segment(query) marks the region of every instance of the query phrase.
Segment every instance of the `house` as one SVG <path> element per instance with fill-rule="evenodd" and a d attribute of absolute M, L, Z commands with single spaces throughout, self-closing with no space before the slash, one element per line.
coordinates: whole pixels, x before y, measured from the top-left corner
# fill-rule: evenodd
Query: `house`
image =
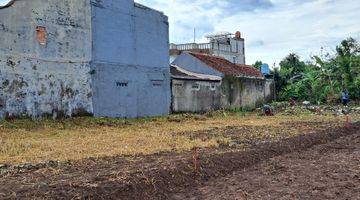
<path fill-rule="evenodd" d="M 90 113 L 99 117 L 113 117 L 130 118 L 148 116 L 167 115 L 170 110 L 170 74 L 168 48 L 169 44 L 168 33 L 168 18 L 162 13 L 136 3 L 132 0 L 108 0 L 104 1 L 94 0 L 33 0 L 29 1 L 15 0 L 12 5 L 0 9 L 0 117 L 6 115 L 39 117 L 46 114 L 62 113 L 68 116 Z"/>
<path fill-rule="evenodd" d="M 245 64 L 245 41 L 242 37 L 239 31 L 234 34 L 229 33 L 225 32 L 206 36 L 209 42 L 205 43 L 199 43 L 175 44 L 170 44 L 170 62 L 172 62 L 180 55 L 184 52 L 189 51 L 187 52 L 202 53 L 222 57 L 233 63 L 240 64 Z"/>
<path fill-rule="evenodd" d="M 179 67 L 175 65 L 171 65 L 172 85 L 172 110 L 175 112 L 205 112 L 211 110 L 216 110 L 221 108 L 220 99 L 220 93 L 221 83 L 222 77 L 214 75 L 201 74 L 188 71 Z"/>
<path fill-rule="evenodd" d="M 189 111 L 196 112 L 201 112 L 209 110 L 215 110 L 220 108 L 225 109 L 234 109 L 238 108 L 251 109 L 256 107 L 264 103 L 268 95 L 271 95 L 271 86 L 259 70 L 247 65 L 242 65 L 233 63 L 224 58 L 207 54 L 188 52 L 184 52 L 174 60 L 171 72 L 172 76 L 172 108 L 174 112 L 185 112 Z"/>

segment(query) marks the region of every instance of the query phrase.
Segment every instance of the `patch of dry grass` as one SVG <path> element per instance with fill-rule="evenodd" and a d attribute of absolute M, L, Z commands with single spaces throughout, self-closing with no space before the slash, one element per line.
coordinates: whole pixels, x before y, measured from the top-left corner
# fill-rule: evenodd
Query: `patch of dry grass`
<path fill-rule="evenodd" d="M 295 135 L 309 132 L 318 126 L 317 124 L 311 125 L 301 125 L 301 122 L 330 122 L 333 126 L 343 124 L 343 118 L 334 116 L 303 115 L 297 116 L 289 116 L 261 117 L 254 114 L 247 114 L 225 113 L 219 112 L 211 116 L 187 115 L 173 115 L 169 117 L 152 118 L 132 120 L 110 119 L 85 117 L 55 121 L 46 119 L 38 121 L 34 121 L 27 119 L 21 119 L 10 122 L 0 122 L 0 164 L 7 163 L 14 164 L 30 162 L 34 163 L 52 160 L 60 161 L 84 159 L 90 157 L 96 157 L 124 155 L 150 154 L 167 151 L 186 151 L 191 149 L 195 146 L 202 147 L 217 147 L 222 144 L 229 142 L 231 138 L 221 133 L 217 134 L 216 129 L 223 129 L 227 127 L 236 127 L 239 131 L 244 127 L 242 134 L 258 139 L 265 137 L 274 138 L 279 134 Z M 206 139 L 188 136 L 183 132 L 202 132 L 211 131 L 213 136 Z M 358 121 L 360 116 L 354 116 Z"/>

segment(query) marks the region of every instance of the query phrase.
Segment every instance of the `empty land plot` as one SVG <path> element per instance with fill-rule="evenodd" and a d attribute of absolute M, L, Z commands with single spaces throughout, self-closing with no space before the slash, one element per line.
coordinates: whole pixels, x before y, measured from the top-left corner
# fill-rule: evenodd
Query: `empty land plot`
<path fill-rule="evenodd" d="M 67 165 L 19 171 L 10 171 L 0 174 L 0 198 L 11 199 L 325 199 L 356 199 L 359 192 L 358 166 L 359 138 L 360 122 L 354 123 L 347 128 L 343 126 L 334 127 L 327 125 L 321 126 L 313 122 L 303 122 L 301 130 L 309 133 L 276 139 L 266 138 L 257 142 L 249 142 L 247 147 L 242 146 L 211 148 L 202 148 L 199 153 L 200 168 L 198 172 L 194 171 L 192 151 L 157 153 L 149 155 L 125 156 L 119 156 L 85 159 L 71 162 Z M 240 130 L 230 126 L 220 130 L 221 135 L 244 135 Z M 321 128 L 316 131 L 309 131 L 314 124 Z M 199 130 L 196 134 L 204 134 Z M 188 131 L 184 135 L 191 135 Z"/>
<path fill-rule="evenodd" d="M 312 115 L 308 114 L 294 115 L 280 115 L 272 117 L 262 117 L 255 114 L 231 113 L 218 112 L 210 116 L 204 115 L 174 115 L 167 117 L 129 120 L 83 117 L 59 121 L 45 120 L 34 121 L 27 119 L 20 119 L 8 122 L 3 121 L 0 125 L 0 164 L 36 163 L 50 161 L 71 161 L 89 158 L 96 158 L 118 156 L 149 155 L 162 152 L 177 152 L 190 151 L 193 147 L 214 148 L 236 144 L 240 148 L 245 148 L 254 143 L 276 141 L 285 138 L 340 126 L 344 125 L 344 117 L 331 115 Z M 350 117 L 353 121 L 360 119 L 359 115 L 354 115 Z"/>

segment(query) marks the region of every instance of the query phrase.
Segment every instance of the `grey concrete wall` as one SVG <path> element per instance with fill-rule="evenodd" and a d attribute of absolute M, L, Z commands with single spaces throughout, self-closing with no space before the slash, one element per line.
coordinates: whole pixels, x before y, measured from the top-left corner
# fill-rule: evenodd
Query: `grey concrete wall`
<path fill-rule="evenodd" d="M 225 76 L 221 73 L 209 67 L 198 59 L 185 52 L 184 52 L 176 58 L 172 64 L 189 71 L 202 74 L 206 74 L 218 76 L 222 77 Z"/>
<path fill-rule="evenodd" d="M 81 111 L 92 112 L 90 76 L 91 44 L 91 24 L 90 1 L 86 0 L 51 0 L 47 1 L 39 0 L 18 0 L 9 8 L 0 9 L 0 117 L 6 113 L 10 115 L 24 115 L 36 117 L 57 110 L 66 114 L 71 115 Z"/>
<path fill-rule="evenodd" d="M 212 110 L 216 110 L 220 108 L 220 89 L 221 83 L 219 82 L 197 81 L 187 80 L 172 79 L 172 106 L 173 112 L 204 112 Z M 196 84 L 199 88 L 193 88 Z"/>
<path fill-rule="evenodd" d="M 241 107 L 248 109 L 252 109 L 261 106 L 264 102 L 264 88 L 265 80 L 253 79 L 242 78 L 240 79 L 244 86 L 242 91 L 241 92 Z"/>
<path fill-rule="evenodd" d="M 130 118 L 137 117 L 164 115 L 169 113 L 170 109 L 170 74 L 168 48 L 169 44 L 168 37 L 168 18 L 161 13 L 134 3 L 132 0 L 109 0 L 107 1 L 94 1 L 92 5 L 92 10 L 93 24 L 92 28 L 93 34 L 93 59 L 92 63 L 93 75 L 93 92 L 94 112 L 95 116 L 126 117 Z"/>
<path fill-rule="evenodd" d="M 266 79 L 265 86 L 265 100 L 266 102 L 270 102 L 274 100 L 275 100 L 275 83 L 273 79 Z"/>
<path fill-rule="evenodd" d="M 221 107 L 225 109 L 235 109 L 237 108 L 252 109 L 257 107 L 264 103 L 265 99 L 264 97 L 265 87 L 265 80 L 260 79 L 242 78 L 238 78 L 227 76 L 222 80 L 221 92 L 222 96 L 221 97 Z"/>
<path fill-rule="evenodd" d="M 172 79 L 172 108 L 173 112 L 202 112 L 220 109 L 239 109 L 241 108 L 250 110 L 260 106 L 264 103 L 265 99 L 264 97 L 265 91 L 265 80 L 258 79 L 240 78 L 227 76 L 220 82 L 214 82 L 202 81 L 188 80 Z M 192 86 L 196 85 L 200 86 L 197 89 Z M 211 89 L 211 85 L 215 85 L 215 88 Z"/>

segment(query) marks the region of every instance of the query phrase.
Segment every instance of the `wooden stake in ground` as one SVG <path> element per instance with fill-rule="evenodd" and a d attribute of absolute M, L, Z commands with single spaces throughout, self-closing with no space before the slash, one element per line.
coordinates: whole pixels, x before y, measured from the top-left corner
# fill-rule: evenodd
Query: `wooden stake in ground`
<path fill-rule="evenodd" d="M 350 128 L 350 118 L 348 114 L 346 114 L 345 117 L 346 118 L 345 122 L 345 126 L 346 128 Z"/>
<path fill-rule="evenodd" d="M 194 147 L 193 150 L 193 157 L 194 171 L 195 175 L 201 174 L 200 173 L 200 163 L 199 158 L 200 160 L 198 148 L 196 147 Z"/>

